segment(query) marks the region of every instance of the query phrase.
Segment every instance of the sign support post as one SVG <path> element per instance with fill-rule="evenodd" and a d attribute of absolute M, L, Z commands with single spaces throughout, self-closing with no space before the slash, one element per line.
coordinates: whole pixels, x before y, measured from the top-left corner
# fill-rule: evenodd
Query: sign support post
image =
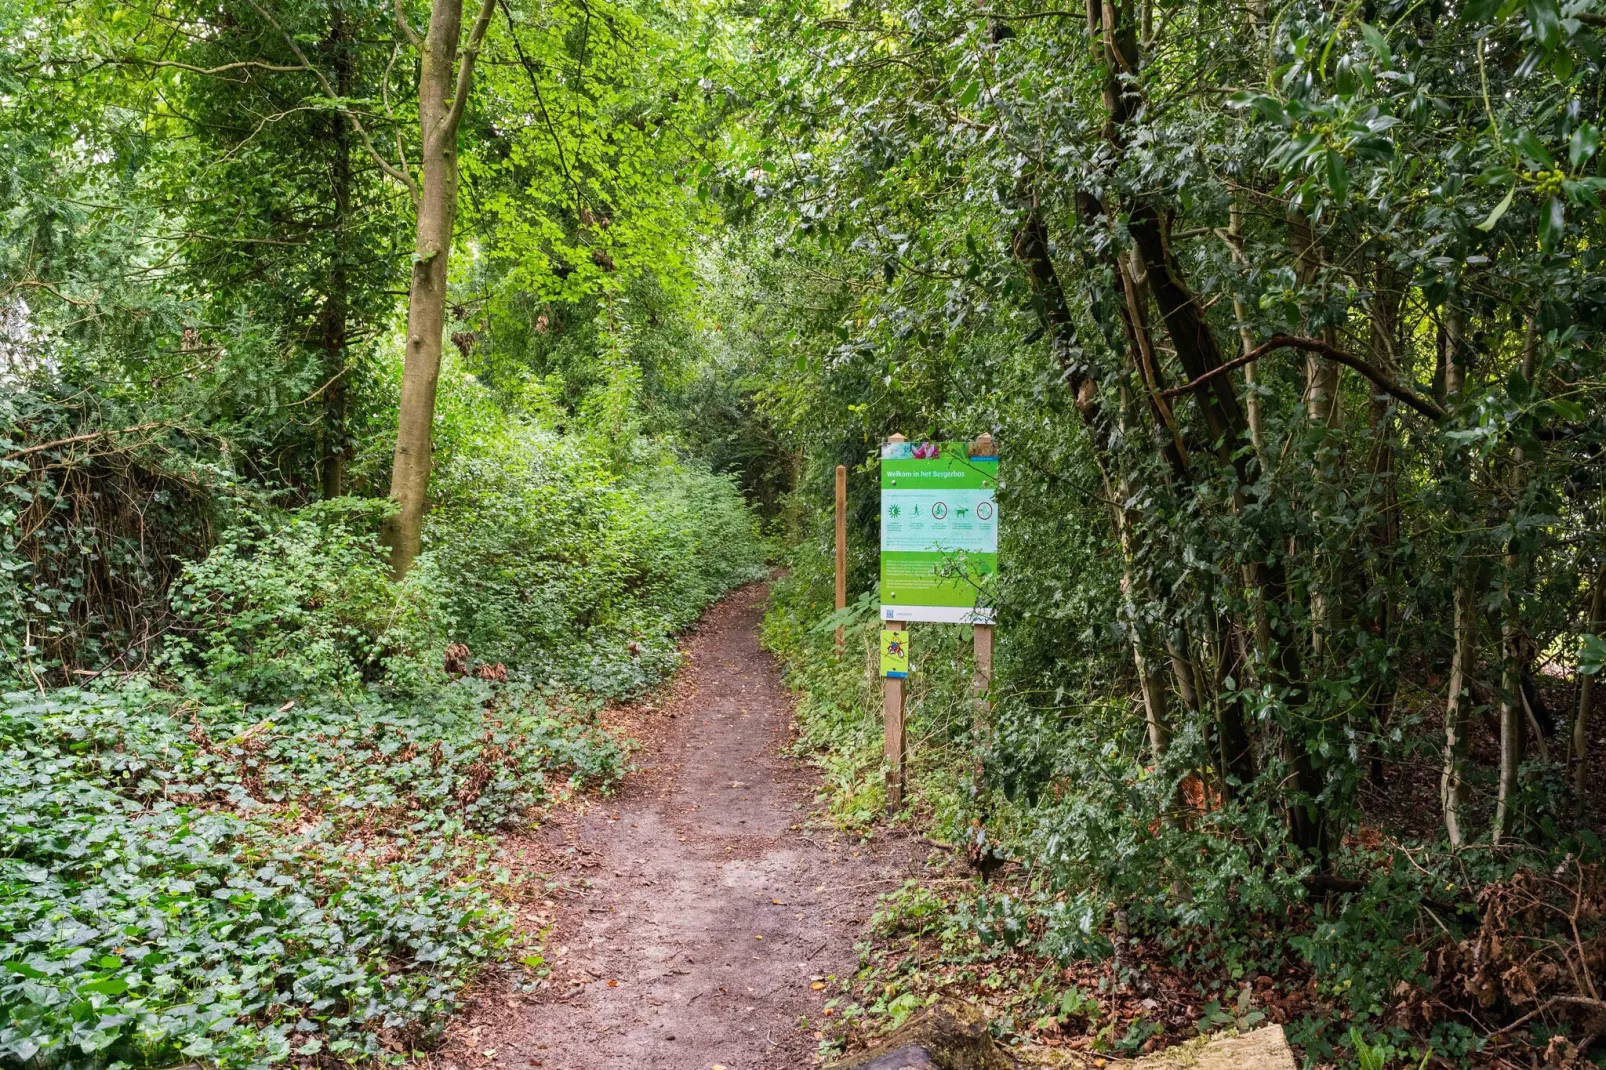
<path fill-rule="evenodd" d="M 837 465 L 835 473 L 835 609 L 840 612 L 846 607 L 847 574 L 846 515 L 847 502 L 846 498 L 847 470 L 845 466 Z M 842 655 L 844 643 L 844 630 L 840 623 L 835 632 L 835 654 L 839 661 Z"/>
<path fill-rule="evenodd" d="M 883 703 L 884 735 L 886 766 L 886 797 L 889 811 L 902 807 L 906 751 L 904 733 L 904 678 L 884 676 Z M 907 441 L 906 437 L 895 433 L 888 438 L 888 443 L 902 443 Z"/>
<path fill-rule="evenodd" d="M 975 701 L 974 730 L 973 734 L 978 745 L 976 770 L 978 785 L 983 771 L 980 744 L 988 722 L 995 625 L 989 622 L 973 624 L 974 662 L 973 693 Z M 984 432 L 970 445 L 970 458 L 996 458 L 997 454 L 992 436 Z"/>

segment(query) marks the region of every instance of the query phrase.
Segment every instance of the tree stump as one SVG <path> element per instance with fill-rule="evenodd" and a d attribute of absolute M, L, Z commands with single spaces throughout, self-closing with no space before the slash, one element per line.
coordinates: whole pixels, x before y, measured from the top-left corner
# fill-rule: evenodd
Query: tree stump
<path fill-rule="evenodd" d="M 887 1037 L 877 1048 L 857 1054 L 830 1065 L 831 1070 L 1014 1070 L 1015 1062 L 993 1042 L 987 1028 L 987 1017 L 979 1010 L 952 998 L 945 998 L 917 1014 Z"/>

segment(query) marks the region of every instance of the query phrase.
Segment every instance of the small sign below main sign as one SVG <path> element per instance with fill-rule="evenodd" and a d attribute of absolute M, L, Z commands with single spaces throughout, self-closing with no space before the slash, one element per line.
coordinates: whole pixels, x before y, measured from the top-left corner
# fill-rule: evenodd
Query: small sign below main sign
<path fill-rule="evenodd" d="M 926 443 L 892 442 L 883 447 L 881 463 L 881 520 L 880 591 L 883 620 L 952 623 L 993 623 L 993 609 L 976 605 L 986 580 L 997 571 L 997 457 L 971 457 L 966 442 Z"/>
<path fill-rule="evenodd" d="M 881 638 L 881 675 L 890 678 L 907 678 L 909 671 L 910 658 L 909 635 L 908 629 L 883 629 L 880 634 Z"/>

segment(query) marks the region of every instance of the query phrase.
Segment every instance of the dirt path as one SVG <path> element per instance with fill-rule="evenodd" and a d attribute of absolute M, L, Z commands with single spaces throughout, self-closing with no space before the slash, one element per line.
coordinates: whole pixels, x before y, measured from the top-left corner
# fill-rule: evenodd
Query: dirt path
<path fill-rule="evenodd" d="M 706 1070 L 717 1065 L 733 1070 L 812 1066 L 825 991 L 813 990 L 811 981 L 855 969 L 854 944 L 878 893 L 896 887 L 909 868 L 907 845 L 879 843 L 873 856 L 854 841 L 804 826 L 817 781 L 781 754 L 790 737 L 791 701 L 756 636 L 767 590 L 759 584 L 737 592 L 710 610 L 686 646 L 689 660 L 660 708 L 643 712 L 634 727 L 647 743 L 619 796 L 581 814 L 556 817 L 543 831 L 549 845 L 571 860 L 567 881 L 591 886 L 560 907 L 550 990 L 532 1001 L 512 1001 L 478 1023 L 445 1054 L 476 1065 L 557 1070 Z"/>

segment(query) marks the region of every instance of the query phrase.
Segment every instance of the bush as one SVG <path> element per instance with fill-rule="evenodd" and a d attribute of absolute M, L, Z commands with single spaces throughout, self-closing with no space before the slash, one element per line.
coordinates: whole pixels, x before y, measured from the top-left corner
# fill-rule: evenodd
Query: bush
<path fill-rule="evenodd" d="M 443 647 L 446 621 L 431 606 L 431 592 L 423 584 L 393 584 L 386 556 L 376 537 L 377 523 L 388 506 L 379 502 L 337 499 L 319 502 L 287 515 L 253 515 L 226 533 L 205 560 L 187 567 L 172 596 L 174 610 L 188 628 L 167 650 L 169 660 L 195 688 L 252 702 L 301 698 L 322 690 L 350 694 L 389 672 L 390 680 L 417 683 L 427 661 Z"/>
<path fill-rule="evenodd" d="M 637 442 L 624 469 L 612 440 L 561 434 L 547 427 L 547 415 L 514 422 L 488 404 L 475 384 L 458 380 L 446 395 L 451 433 L 435 482 L 436 507 L 426 530 L 426 555 L 408 582 L 430 592 L 429 601 L 477 656 L 533 680 L 610 696 L 636 694 L 675 667 L 677 656 L 673 635 L 728 589 L 763 576 L 766 548 L 733 481 L 692 462 L 677 461 L 648 442 Z"/>

